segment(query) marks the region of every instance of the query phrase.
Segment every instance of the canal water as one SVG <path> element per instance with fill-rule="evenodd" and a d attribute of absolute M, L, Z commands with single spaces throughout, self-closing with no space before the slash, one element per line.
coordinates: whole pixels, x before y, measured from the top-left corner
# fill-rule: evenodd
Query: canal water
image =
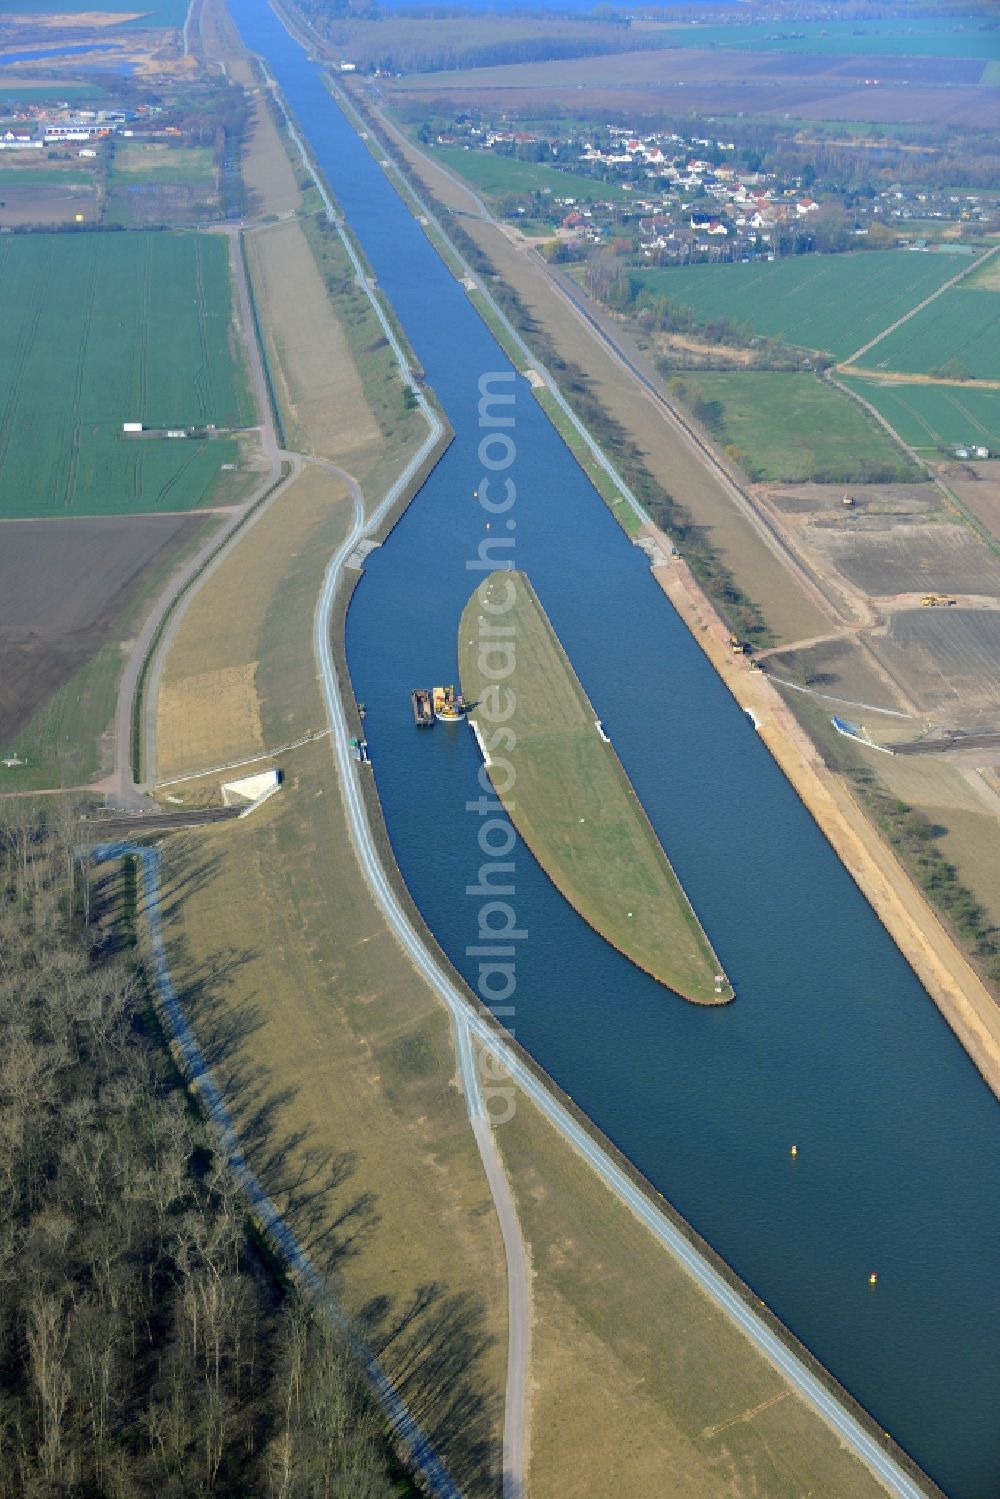
<path fill-rule="evenodd" d="M 592 486 L 517 377 L 513 466 L 492 482 L 514 477 L 518 499 L 489 535 L 514 540 L 509 556 L 529 574 L 736 988 L 736 1004 L 708 1011 L 683 1003 L 620 957 L 575 916 L 520 845 L 514 852 L 519 941 L 513 1027 L 520 1041 L 868 1409 L 955 1499 L 1000 1496 L 1000 1121 L 996 1103 L 893 944 Z M 411 688 L 455 679 L 458 616 L 481 574 L 470 568 L 487 533 L 475 490 L 480 481 L 479 379 L 511 367 L 308 61 L 261 0 L 233 0 L 245 41 L 266 57 L 455 428 L 457 439 L 382 548 L 370 556 L 348 618 L 348 654 L 393 847 L 416 902 L 453 961 L 475 984 L 479 900 L 466 894 L 480 867 L 479 756 L 467 727 L 415 730 L 409 706 Z"/>

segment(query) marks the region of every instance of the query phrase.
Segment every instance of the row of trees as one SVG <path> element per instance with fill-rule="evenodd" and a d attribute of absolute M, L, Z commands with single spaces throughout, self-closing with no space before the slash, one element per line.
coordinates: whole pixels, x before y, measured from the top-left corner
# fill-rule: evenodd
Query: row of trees
<path fill-rule="evenodd" d="M 0 1175 L 5 1199 L 0 1234 L 0 1488 L 3 1495 L 275 1495 L 378 1499 L 400 1491 L 383 1431 L 343 1339 L 282 1280 L 248 1224 L 239 1192 L 168 1058 L 129 937 L 136 901 L 135 870 L 116 865 L 85 876 L 73 852 L 79 824 L 65 814 L 46 829 L 0 823 Z"/>
<path fill-rule="evenodd" d="M 943 914 L 958 936 L 972 953 L 984 974 L 995 984 L 1000 984 L 1000 930 L 972 891 L 962 883 L 956 868 L 941 851 L 937 840 L 948 830 L 929 819 L 920 811 L 890 793 L 869 770 L 848 770 L 864 804 L 927 897 Z"/>
<path fill-rule="evenodd" d="M 750 323 L 722 317 L 702 319 L 694 308 L 647 288 L 615 257 L 599 252 L 588 259 L 585 275 L 587 288 L 591 295 L 614 311 L 635 316 L 648 334 L 673 333 L 695 336 L 697 343 L 732 349 L 752 350 L 754 367 L 785 371 L 825 369 L 834 361 L 821 352 L 790 346 L 783 337 L 769 337 L 759 334 Z M 660 361 L 661 373 L 667 375 L 679 367 L 679 352 L 671 349 L 670 358 Z M 682 362 L 691 367 L 709 366 L 709 357 L 698 358 L 692 355 Z"/>

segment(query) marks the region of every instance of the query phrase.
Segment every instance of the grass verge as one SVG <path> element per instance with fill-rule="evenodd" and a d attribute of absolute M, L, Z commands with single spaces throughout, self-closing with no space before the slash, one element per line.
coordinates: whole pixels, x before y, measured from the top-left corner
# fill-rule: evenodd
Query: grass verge
<path fill-rule="evenodd" d="M 264 738 L 260 664 L 256 652 L 260 642 L 281 620 L 265 621 L 272 604 L 274 556 L 308 553 L 325 546 L 331 524 L 331 509 L 346 504 L 346 486 L 322 469 L 306 467 L 214 573 L 210 587 L 203 588 L 190 605 L 172 643 L 157 696 L 157 770 L 162 779 L 263 751 L 267 743 L 283 743 L 323 726 L 321 712 L 299 730 L 298 725 L 275 726 L 273 735 Z M 299 679 L 312 676 L 312 662 L 303 656 L 285 666 Z"/>
<path fill-rule="evenodd" d="M 686 372 L 668 378 L 669 389 L 725 448 L 726 455 L 755 482 L 880 483 L 918 482 L 924 477 L 896 443 L 859 406 L 814 374 L 750 370 L 738 372 Z"/>
<path fill-rule="evenodd" d="M 160 622 L 151 640 L 138 677 L 130 709 L 132 774 L 135 782 L 141 782 L 143 766 L 142 731 L 143 708 L 149 671 L 165 630 L 177 607 L 214 559 L 219 551 L 217 547 L 176 595 Z M 267 501 L 277 488 L 285 482 L 289 469 L 287 464 L 283 464 L 280 478 L 260 498 L 243 517 L 235 533 L 221 542 L 220 546 L 226 545 L 233 535 L 238 533 Z"/>

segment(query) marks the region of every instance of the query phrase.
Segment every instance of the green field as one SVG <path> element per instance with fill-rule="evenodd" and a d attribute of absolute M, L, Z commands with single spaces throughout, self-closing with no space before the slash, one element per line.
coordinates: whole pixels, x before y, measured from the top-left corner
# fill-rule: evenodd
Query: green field
<path fill-rule="evenodd" d="M 565 898 L 605 939 L 666 986 L 697 1004 L 724 1003 L 733 997 L 727 984 L 717 991 L 714 979 L 721 968 L 614 750 L 598 730 L 595 713 L 525 575 L 503 570 L 486 579 L 469 601 L 459 627 L 458 652 L 463 693 L 476 706 L 471 714 L 494 753 L 489 773 L 522 839 Z M 490 744 L 500 712 L 491 715 L 489 694 L 502 666 L 503 693 L 512 692 L 515 702 L 500 749 Z M 511 661 L 489 654 L 483 605 L 490 607 L 489 624 L 511 630 Z"/>
<path fill-rule="evenodd" d="M 870 350 L 859 362 L 859 367 L 920 374 L 939 374 L 964 378 L 1000 380 L 1000 292 L 960 286 L 945 291 L 928 306 Z"/>
<path fill-rule="evenodd" d="M 691 307 L 701 323 L 720 318 L 750 324 L 758 334 L 785 337 L 791 344 L 825 351 L 843 360 L 938 288 L 961 269 L 951 257 L 903 251 L 869 251 L 843 255 L 804 255 L 780 260 L 644 270 L 635 274 L 632 279 L 676 304 Z"/>
<path fill-rule="evenodd" d="M 845 395 L 815 375 L 751 370 L 743 372 L 685 372 L 670 386 L 755 482 L 850 482 L 916 480 L 922 476 L 890 437 Z"/>
<path fill-rule="evenodd" d="M 914 17 L 871 20 L 859 17 L 841 20 L 823 20 L 763 21 L 752 24 L 670 26 L 661 32 L 665 46 L 713 47 L 826 55 L 871 55 L 982 59 L 985 63 L 997 57 L 997 33 L 976 18 L 957 15 L 950 17 Z"/>
<path fill-rule="evenodd" d="M 843 383 L 867 400 L 893 427 L 910 446 L 929 453 L 961 444 L 983 444 L 995 452 L 1000 451 L 1000 391 L 936 384 L 882 384 L 876 380 L 844 377 Z"/>
<path fill-rule="evenodd" d="M 63 84 L 59 82 L 22 84 L 13 77 L 0 79 L 0 118 L 4 118 L 4 106 L 8 104 L 27 103 L 37 104 L 54 100 L 79 102 L 91 98 L 102 97 L 102 91 L 93 85 L 75 83 Z"/>
<path fill-rule="evenodd" d="M 123 439 L 122 423 L 137 420 L 153 426 L 243 426 L 252 421 L 252 406 L 232 333 L 228 244 L 223 238 L 190 234 L 84 234 L 7 236 L 0 239 L 0 516 L 55 516 L 193 509 L 208 500 L 222 464 L 237 461 L 235 441 Z"/>
<path fill-rule="evenodd" d="M 481 192 L 491 196 L 510 194 L 551 193 L 553 197 L 570 197 L 583 201 L 626 201 L 629 197 L 617 183 L 607 183 L 541 163 L 532 163 L 486 151 L 456 147 L 438 147 L 429 153 L 437 160 Z"/>
<path fill-rule="evenodd" d="M 215 168 L 212 150 L 208 147 L 174 147 L 155 142 L 123 141 L 114 145 L 113 174 L 122 176 L 128 184 L 149 183 L 158 185 L 205 186 L 212 187 L 215 179 Z"/>

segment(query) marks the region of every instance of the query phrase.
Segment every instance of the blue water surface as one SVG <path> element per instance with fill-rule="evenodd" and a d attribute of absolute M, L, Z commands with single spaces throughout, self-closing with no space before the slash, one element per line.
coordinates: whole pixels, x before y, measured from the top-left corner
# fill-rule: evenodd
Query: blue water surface
<path fill-rule="evenodd" d="M 1000 1134 L 997 1104 L 917 980 L 649 572 L 518 377 L 515 415 L 517 504 L 489 533 L 515 540 L 511 559 L 528 572 L 738 992 L 733 1006 L 708 1010 L 685 1004 L 620 957 L 577 918 L 522 847 L 516 848 L 516 906 L 527 937 L 519 946 L 513 1027 L 520 1041 L 954 1499 L 1000 1496 Z M 456 440 L 383 547 L 369 558 L 348 619 L 348 654 L 392 842 L 412 895 L 448 954 L 473 983 L 479 902 L 464 894 L 479 866 L 478 754 L 466 727 L 415 730 L 408 700 L 412 687 L 455 679 L 457 620 L 480 575 L 469 567 L 487 533 L 474 491 L 483 477 L 478 406 L 480 377 L 511 366 L 305 58 L 261 0 L 233 0 L 246 42 L 267 58 L 456 431 Z"/>

